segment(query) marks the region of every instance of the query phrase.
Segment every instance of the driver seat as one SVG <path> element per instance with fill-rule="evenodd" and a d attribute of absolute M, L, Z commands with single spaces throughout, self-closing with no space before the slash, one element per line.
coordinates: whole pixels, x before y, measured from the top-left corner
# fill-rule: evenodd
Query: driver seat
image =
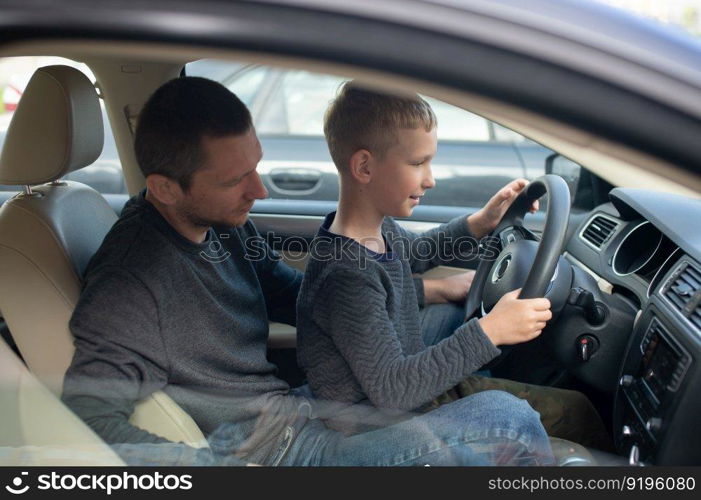
<path fill-rule="evenodd" d="M 55 395 L 60 396 L 65 373 L 72 360 L 74 348 L 69 322 L 81 291 L 81 278 L 88 263 L 117 217 L 100 193 L 81 183 L 58 180 L 66 174 L 92 164 L 101 154 L 104 136 L 100 105 L 94 86 L 83 73 L 72 67 L 56 65 L 38 69 L 31 78 L 11 122 L 0 158 L 0 183 L 26 187 L 0 208 L 0 307 L 14 340 L 28 368 Z M 131 418 L 132 424 L 173 441 L 180 441 L 196 447 L 207 446 L 207 442 L 194 420 L 163 392 L 157 392 L 140 402 Z"/>

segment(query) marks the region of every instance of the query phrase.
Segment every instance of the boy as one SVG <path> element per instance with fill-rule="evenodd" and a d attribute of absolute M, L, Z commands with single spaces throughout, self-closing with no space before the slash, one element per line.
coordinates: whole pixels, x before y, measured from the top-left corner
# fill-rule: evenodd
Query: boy
<path fill-rule="evenodd" d="M 328 215 L 311 248 L 311 256 L 297 301 L 298 361 L 307 374 L 310 387 L 317 398 L 347 403 L 348 411 L 326 421 L 328 426 L 351 434 L 373 426 L 358 408 L 365 404 L 391 411 L 425 410 L 438 404 L 434 399 L 443 394 L 441 402 L 489 388 L 538 395 L 531 402 L 541 416 L 549 434 L 608 449 L 601 419 L 586 398 L 575 392 L 480 377 L 469 376 L 500 353 L 498 346 L 525 342 L 538 336 L 551 316 L 549 300 L 542 298 L 518 300 L 518 290 L 505 295 L 486 316 L 462 324 L 452 335 L 433 346 L 425 347 L 420 333 L 417 291 L 411 273 L 422 273 L 446 261 L 439 250 L 442 241 L 454 241 L 468 237 L 478 239 L 490 233 L 528 181 L 520 179 L 507 185 L 473 216 L 459 218 L 418 236 L 401 229 L 390 217 L 409 217 L 425 192 L 435 185 L 430 165 L 437 148 L 436 119 L 429 105 L 418 96 L 396 97 L 362 89 L 347 82 L 326 113 L 324 131 L 334 163 L 339 171 L 341 191 L 337 212 Z M 568 422 L 570 429 L 559 429 L 564 406 L 577 405 L 577 418 Z"/>

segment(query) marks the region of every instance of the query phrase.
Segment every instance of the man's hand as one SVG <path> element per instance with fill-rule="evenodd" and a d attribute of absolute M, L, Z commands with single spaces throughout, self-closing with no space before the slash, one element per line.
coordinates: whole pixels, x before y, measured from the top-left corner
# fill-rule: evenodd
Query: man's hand
<path fill-rule="evenodd" d="M 453 302 L 460 302 L 464 301 L 470 288 L 476 271 L 470 271 L 439 279 L 423 279 L 425 303 L 429 304 Z"/>
<path fill-rule="evenodd" d="M 517 289 L 504 295 L 497 303 L 490 313 L 478 320 L 484 332 L 494 345 L 510 345 L 528 341 L 538 336 L 546 326 L 546 322 L 552 318 L 552 314 L 550 310 L 550 302 L 547 298 L 524 299 L 517 298 L 521 290 Z"/>
<path fill-rule="evenodd" d="M 472 234 L 475 238 L 479 239 L 487 235 L 493 231 L 501 220 L 506 212 L 513 202 L 528 184 L 527 179 L 518 179 L 511 182 L 501 189 L 486 203 L 484 207 L 467 218 L 468 225 Z M 532 213 L 538 210 L 539 206 L 538 200 L 536 200 L 529 211 Z"/>

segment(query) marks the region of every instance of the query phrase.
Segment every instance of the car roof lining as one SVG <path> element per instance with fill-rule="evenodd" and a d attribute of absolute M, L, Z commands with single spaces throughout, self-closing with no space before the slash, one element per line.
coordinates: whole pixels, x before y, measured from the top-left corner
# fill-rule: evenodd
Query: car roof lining
<path fill-rule="evenodd" d="M 381 89 L 395 91 L 419 92 L 463 108 L 509 128 L 581 164 L 615 186 L 648 188 L 697 198 L 701 197 L 701 178 L 669 163 L 557 121 L 497 100 L 466 91 L 460 91 L 420 80 L 346 64 L 339 64 L 299 57 L 238 50 L 162 43 L 99 41 L 86 45 L 85 40 L 35 40 L 28 42 L 19 42 L 5 45 L 0 48 L 0 57 L 35 55 L 51 55 L 65 57 L 91 65 L 97 63 L 172 65 L 174 71 L 189 61 L 206 58 L 246 62 L 353 77 Z M 138 167 L 122 158 L 123 168 L 138 171 Z"/>

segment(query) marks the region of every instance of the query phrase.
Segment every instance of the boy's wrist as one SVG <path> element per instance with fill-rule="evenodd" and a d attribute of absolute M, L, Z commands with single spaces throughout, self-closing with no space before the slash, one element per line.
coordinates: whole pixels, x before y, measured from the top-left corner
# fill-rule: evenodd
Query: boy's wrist
<path fill-rule="evenodd" d="M 484 216 L 482 208 L 479 211 L 472 214 L 467 217 L 467 223 L 470 233 L 478 240 L 490 233 L 494 229 L 489 227 L 484 220 Z"/>
<path fill-rule="evenodd" d="M 495 327 L 492 322 L 489 314 L 478 319 L 478 322 L 484 333 L 494 346 L 498 346 L 500 344 L 497 333 Z"/>

